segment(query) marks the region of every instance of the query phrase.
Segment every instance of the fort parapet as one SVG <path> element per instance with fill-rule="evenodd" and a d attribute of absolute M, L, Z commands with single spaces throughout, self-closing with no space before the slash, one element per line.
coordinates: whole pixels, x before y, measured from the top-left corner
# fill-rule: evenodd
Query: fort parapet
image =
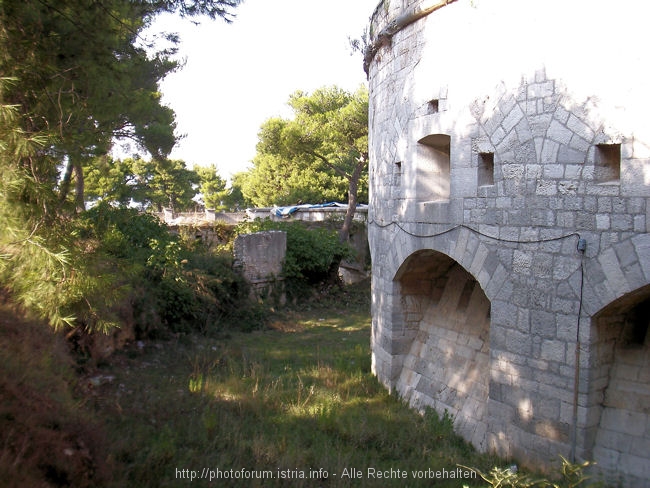
<path fill-rule="evenodd" d="M 491 451 L 537 467 L 558 464 L 558 455 L 595 461 L 606 480 L 628 486 L 650 486 L 650 233 L 650 100 L 647 87 L 650 63 L 642 7 L 634 1 L 548 0 L 533 3 L 516 0 L 449 0 L 445 2 L 383 0 L 374 11 L 365 62 L 369 80 L 370 203 L 368 225 L 372 265 L 372 365 L 380 381 L 419 410 L 429 406 L 453 416 L 456 430 L 480 450 Z"/>

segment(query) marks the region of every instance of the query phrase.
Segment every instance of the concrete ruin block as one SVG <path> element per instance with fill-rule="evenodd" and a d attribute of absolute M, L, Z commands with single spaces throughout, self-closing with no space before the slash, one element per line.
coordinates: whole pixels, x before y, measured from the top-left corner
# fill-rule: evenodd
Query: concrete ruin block
<path fill-rule="evenodd" d="M 265 231 L 256 233 L 239 235 L 235 240 L 233 252 L 234 256 L 233 267 L 240 271 L 251 287 L 252 296 L 259 299 L 267 299 L 276 295 L 278 302 L 284 302 L 284 293 L 282 287 L 283 278 L 282 273 L 283 264 L 286 254 L 287 237 L 285 231 Z"/>

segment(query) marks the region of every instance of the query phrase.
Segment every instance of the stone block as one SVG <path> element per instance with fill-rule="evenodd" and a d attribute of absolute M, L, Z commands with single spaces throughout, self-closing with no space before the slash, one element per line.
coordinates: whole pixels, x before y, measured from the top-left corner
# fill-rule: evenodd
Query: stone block
<path fill-rule="evenodd" d="M 542 180 L 537 182 L 536 194 L 542 196 L 550 196 L 558 194 L 557 182 L 553 181 Z"/>
<path fill-rule="evenodd" d="M 633 436 L 645 431 L 647 419 L 647 415 L 622 409 L 607 408 L 602 412 L 601 423 L 601 428 L 626 434 Z"/>
<path fill-rule="evenodd" d="M 531 338 L 528 334 L 524 334 L 516 330 L 512 330 L 507 333 L 506 338 L 506 347 L 509 352 L 520 355 L 524 357 L 530 355 L 532 348 L 532 342 Z"/>
<path fill-rule="evenodd" d="M 549 126 L 548 131 L 546 135 L 549 139 L 561 145 L 567 145 L 570 143 L 573 133 L 565 126 L 561 124 L 556 120 L 552 120 Z"/>
<path fill-rule="evenodd" d="M 604 273 L 607 277 L 608 283 L 610 283 L 613 290 L 614 290 L 618 293 L 629 291 L 629 286 L 620 266 L 618 259 L 614 250 L 610 246 L 610 248 L 602 250 L 598 258 L 600 264 Z"/>
<path fill-rule="evenodd" d="M 549 361 L 564 362 L 566 361 L 566 343 L 562 341 L 556 340 L 544 340 L 542 344 L 540 357 Z"/>
<path fill-rule="evenodd" d="M 613 231 L 629 231 L 633 230 L 634 225 L 633 216 L 626 214 L 612 214 L 611 229 Z"/>
<path fill-rule="evenodd" d="M 545 82 L 529 84 L 527 88 L 527 95 L 529 99 L 536 98 L 542 98 L 550 96 L 554 94 L 554 80 L 545 81 Z"/>
<path fill-rule="evenodd" d="M 620 464 L 619 468 L 628 475 L 638 478 L 640 480 L 650 480 L 650 462 L 648 462 L 648 457 L 637 455 L 642 453 L 629 454 L 631 453 L 627 453 L 620 456 Z"/>
<path fill-rule="evenodd" d="M 513 256 L 512 268 L 515 273 L 522 274 L 530 274 L 530 269 L 532 264 L 533 256 L 531 253 L 515 250 Z"/>
<path fill-rule="evenodd" d="M 636 253 L 639 258 L 639 262 L 644 272 L 646 279 L 650 281 L 650 235 L 646 234 L 640 234 L 642 235 L 636 236 L 631 239 L 635 249 Z"/>
<path fill-rule="evenodd" d="M 566 124 L 569 129 L 584 140 L 589 141 L 593 140 L 595 133 L 588 125 L 573 114 L 570 114 Z"/>
<path fill-rule="evenodd" d="M 514 128 L 525 115 L 519 105 L 515 105 L 507 114 L 501 124 L 505 132 L 508 133 Z"/>
<path fill-rule="evenodd" d="M 647 220 L 645 215 L 635 215 L 634 218 L 634 228 L 633 230 L 637 233 L 642 233 L 647 232 L 648 229 L 647 224 Z"/>
<path fill-rule="evenodd" d="M 611 228 L 611 221 L 610 214 L 602 214 L 602 213 L 596 215 L 596 230 L 610 230 Z"/>
<path fill-rule="evenodd" d="M 555 314 L 541 310 L 530 310 L 531 324 L 531 332 L 536 335 L 547 338 L 554 338 L 557 334 L 557 326 L 555 320 Z"/>

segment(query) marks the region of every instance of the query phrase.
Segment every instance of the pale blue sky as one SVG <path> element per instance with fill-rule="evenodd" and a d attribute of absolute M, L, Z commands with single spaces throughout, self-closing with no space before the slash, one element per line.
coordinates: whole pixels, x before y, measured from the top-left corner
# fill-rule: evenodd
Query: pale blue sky
<path fill-rule="evenodd" d="M 221 21 L 204 21 L 199 26 L 171 17 L 162 18 L 154 24 L 153 29 L 179 32 L 182 40 L 179 55 L 187 60 L 182 70 L 169 76 L 162 84 L 163 102 L 173 108 L 177 114 L 178 132 L 188 134 L 172 152 L 171 157 L 184 160 L 188 166 L 216 164 L 222 177 L 228 177 L 232 174 L 246 169 L 254 155 L 259 127 L 268 117 L 289 115 L 286 103 L 290 94 L 298 89 L 310 92 L 319 87 L 335 84 L 351 92 L 366 82 L 360 53 L 352 56 L 347 36 L 359 38 L 379 0 L 329 0 L 325 2 L 309 0 L 246 0 L 236 11 L 237 17 L 230 26 Z"/>

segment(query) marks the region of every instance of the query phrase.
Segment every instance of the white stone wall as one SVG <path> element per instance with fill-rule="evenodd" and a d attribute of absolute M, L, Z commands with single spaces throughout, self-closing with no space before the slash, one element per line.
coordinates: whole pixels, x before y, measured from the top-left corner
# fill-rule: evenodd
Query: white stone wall
<path fill-rule="evenodd" d="M 645 428 L 633 438 L 623 425 L 626 407 L 607 403 L 620 389 L 619 371 L 631 371 L 622 366 L 615 331 L 604 333 L 595 316 L 619 299 L 623 310 L 650 299 L 650 263 L 650 99 L 646 93 L 650 57 L 643 38 L 645 29 L 638 2 L 548 1 L 531 8 L 529 3 L 511 0 L 458 0 L 388 35 L 369 61 L 370 105 L 370 188 L 369 235 L 373 264 L 373 370 L 386 386 L 399 392 L 419 408 L 428 405 L 457 414 L 459 431 L 477 446 L 531 463 L 556 462 L 558 454 L 602 458 L 607 476 L 619 477 L 630 486 L 648 486 L 648 473 L 638 466 L 650 463 L 650 451 L 633 453 L 622 445 L 648 446 L 650 420 L 647 407 L 633 415 Z M 458 349 L 447 361 L 438 346 L 447 334 L 468 338 L 467 319 L 440 321 L 435 317 L 436 290 L 460 290 L 421 253 L 432 251 L 442 254 L 468 272 L 490 307 L 485 355 L 466 356 Z M 482 402 L 480 418 L 463 417 L 462 407 L 442 398 L 440 385 L 452 386 L 452 374 L 427 367 L 444 363 L 461 374 L 486 356 L 487 393 L 479 380 L 463 398 Z M 391 22 L 436 2 L 383 0 L 374 12 L 372 32 L 375 37 Z M 647 392 L 647 376 L 629 386 L 635 402 Z M 421 294 L 406 293 L 404 285 L 419 279 Z M 601 441 L 613 430 L 621 437 L 616 447 Z M 415 256 L 428 272 L 427 277 L 409 265 Z M 492 154 L 494 168 L 484 168 L 486 154 Z M 586 252 L 577 251 L 578 238 L 586 241 Z"/>

